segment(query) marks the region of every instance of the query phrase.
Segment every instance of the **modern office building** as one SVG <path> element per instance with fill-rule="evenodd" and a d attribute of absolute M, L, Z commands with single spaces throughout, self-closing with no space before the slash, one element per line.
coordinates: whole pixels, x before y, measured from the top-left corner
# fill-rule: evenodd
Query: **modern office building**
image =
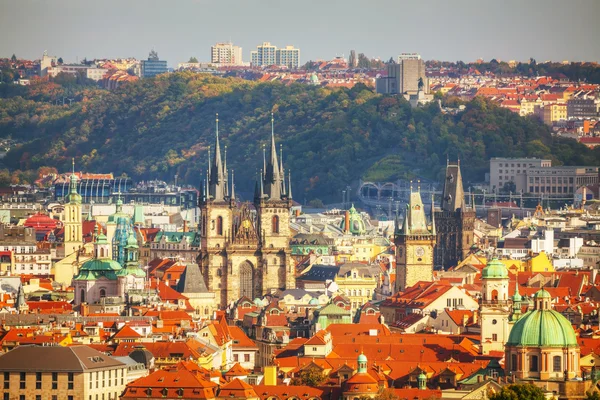
<path fill-rule="evenodd" d="M 236 65 L 243 65 L 242 56 L 242 47 L 233 45 L 231 42 L 223 42 L 221 43 L 217 43 L 211 47 L 211 63 L 217 64 Z"/>
<path fill-rule="evenodd" d="M 425 64 L 418 54 L 411 53 L 399 55 L 397 63 L 390 62 L 387 66 L 387 77 L 378 78 L 376 82 L 376 87 L 377 93 L 388 94 L 396 94 L 415 95 L 420 91 L 425 94 L 429 94 L 429 87 L 428 80 L 425 73 Z"/>
<path fill-rule="evenodd" d="M 276 49 L 276 65 L 286 66 L 291 69 L 296 69 L 299 67 L 300 59 L 300 49 L 298 49 L 293 46 L 288 45 L 284 48 Z"/>
<path fill-rule="evenodd" d="M 277 47 L 273 45 L 269 42 L 263 42 L 262 45 L 257 46 L 257 50 L 251 52 L 251 63 L 253 67 L 276 65 L 276 59 Z"/>
<path fill-rule="evenodd" d="M 551 166 L 551 160 L 534 158 L 491 158 L 490 163 L 490 191 L 500 191 L 505 184 L 511 182 L 515 184 L 515 193 L 543 193 L 553 195 L 567 194 L 572 195 L 582 186 L 598 184 L 599 178 L 599 167 L 567 166 Z"/>
<path fill-rule="evenodd" d="M 600 102 L 592 97 L 583 96 L 585 97 L 576 97 L 572 98 L 567 101 L 567 118 L 597 118 L 599 115 Z"/>
<path fill-rule="evenodd" d="M 167 72 L 167 60 L 160 60 L 156 51 L 152 50 L 149 54 L 148 60 L 142 60 L 141 63 L 140 76 L 143 78 L 151 77 Z"/>

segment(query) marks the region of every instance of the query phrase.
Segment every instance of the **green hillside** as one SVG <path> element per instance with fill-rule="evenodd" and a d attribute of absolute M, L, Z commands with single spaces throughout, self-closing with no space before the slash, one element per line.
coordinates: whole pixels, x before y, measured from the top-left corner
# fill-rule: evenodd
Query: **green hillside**
<path fill-rule="evenodd" d="M 12 173 L 12 180 L 34 180 L 40 167 L 50 166 L 62 171 L 69 170 L 71 157 L 76 157 L 78 168 L 86 171 L 124 173 L 137 180 L 158 178 L 172 181 L 176 173 L 182 181 L 198 186 L 206 171 L 207 147 L 214 144 L 215 113 L 219 113 L 221 145 L 228 145 L 227 165 L 235 170 L 237 191 L 252 191 L 256 170 L 262 167 L 262 147 L 270 139 L 270 113 L 275 112 L 275 137 L 283 146 L 285 168 L 292 170 L 294 196 L 297 200 L 320 198 L 324 200 L 338 199 L 342 189 L 361 178 L 380 181 L 405 177 L 438 178 L 448 154 L 452 160 L 460 156 L 465 180 L 482 181 L 489 164 L 489 158 L 496 156 L 535 156 L 552 158 L 556 164 L 600 164 L 600 148 L 593 151 L 571 140 L 553 139 L 547 127 L 534 118 L 523 118 L 481 99 L 475 99 L 458 115 L 442 114 L 436 103 L 413 111 L 404 99 L 380 96 L 361 84 L 349 89 L 330 89 L 297 84 L 263 83 L 191 73 L 175 73 L 131 83 L 111 92 L 69 82 L 40 83 L 27 88 L 0 88 L 0 137 L 16 139 L 25 143 L 10 151 L 3 161 Z M 52 105 L 65 94 L 75 100 L 71 106 Z M 5 170 L 0 179 L 7 179 Z"/>

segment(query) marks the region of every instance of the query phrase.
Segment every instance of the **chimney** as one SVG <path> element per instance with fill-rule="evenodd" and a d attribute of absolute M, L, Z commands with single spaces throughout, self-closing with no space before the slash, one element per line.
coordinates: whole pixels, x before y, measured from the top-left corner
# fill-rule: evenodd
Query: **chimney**
<path fill-rule="evenodd" d="M 344 231 L 344 233 L 349 233 L 350 227 L 350 214 L 348 210 L 346 210 L 345 213 Z"/>
<path fill-rule="evenodd" d="M 184 220 L 183 223 L 183 231 L 184 233 L 188 232 L 187 221 L 188 220 Z"/>
<path fill-rule="evenodd" d="M 300 216 L 301 212 L 301 210 L 300 209 L 296 209 L 295 212 L 295 216 L 298 217 Z"/>

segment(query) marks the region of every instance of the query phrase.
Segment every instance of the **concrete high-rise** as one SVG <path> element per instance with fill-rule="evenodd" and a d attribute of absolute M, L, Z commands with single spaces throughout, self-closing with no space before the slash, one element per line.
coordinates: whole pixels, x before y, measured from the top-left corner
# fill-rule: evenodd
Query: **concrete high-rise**
<path fill-rule="evenodd" d="M 398 58 L 397 63 L 390 62 L 387 66 L 387 77 L 377 79 L 376 86 L 377 93 L 390 94 L 402 94 L 413 95 L 417 94 L 419 90 L 425 94 L 429 94 L 429 86 L 425 71 L 425 63 L 418 54 L 411 53 L 409 54 L 401 54 Z"/>
<path fill-rule="evenodd" d="M 231 42 L 225 42 L 221 43 L 217 43 L 211 47 L 211 63 L 233 65 L 243 65 L 242 56 L 242 47 L 233 45 Z"/>
<path fill-rule="evenodd" d="M 295 69 L 299 67 L 300 59 L 300 49 L 298 49 L 293 46 L 288 45 L 284 48 L 278 49 L 276 51 L 276 64 L 279 65 L 286 66 L 291 69 Z"/>
<path fill-rule="evenodd" d="M 277 47 L 273 45 L 269 42 L 263 42 L 262 45 L 257 46 L 257 50 L 251 52 L 251 63 L 253 67 L 262 66 L 268 66 L 276 64 L 276 57 Z"/>
<path fill-rule="evenodd" d="M 149 55 L 148 60 L 141 60 L 141 65 L 140 74 L 142 78 L 151 77 L 167 72 L 167 60 L 159 60 L 158 55 L 156 51 L 152 50 Z"/>

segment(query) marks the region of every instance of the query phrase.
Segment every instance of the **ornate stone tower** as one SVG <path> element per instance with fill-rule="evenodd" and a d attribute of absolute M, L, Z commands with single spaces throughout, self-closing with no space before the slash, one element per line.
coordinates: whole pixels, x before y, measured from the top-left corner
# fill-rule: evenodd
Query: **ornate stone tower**
<path fill-rule="evenodd" d="M 291 206 L 291 186 L 286 193 L 283 175 L 283 168 L 277 158 L 273 131 L 272 133 L 270 162 L 264 156 L 264 168 L 256 186 L 254 203 L 255 211 L 251 209 L 251 204 L 242 204 L 239 208 L 235 197 L 235 189 L 232 172 L 231 190 L 229 190 L 228 174 L 226 162 L 222 162 L 218 133 L 218 120 L 214 159 L 210 163 L 207 182 L 204 188 L 204 195 L 200 201 L 201 215 L 201 245 L 198 261 L 208 290 L 217 294 L 217 301 L 220 308 L 224 308 L 244 295 L 251 299 L 264 295 L 272 290 L 295 287 L 295 277 L 289 244 L 289 214 Z"/>
<path fill-rule="evenodd" d="M 263 289 L 284 288 L 295 288 L 295 280 L 294 265 L 289 245 L 289 241 L 291 236 L 289 228 L 290 210 L 292 205 L 291 192 L 291 182 L 286 192 L 282 153 L 278 161 L 275 143 L 274 130 L 274 120 L 272 114 L 271 123 L 271 144 L 270 155 L 268 163 L 264 154 L 264 169 L 260 177 L 260 190 L 256 192 L 254 201 L 257 212 L 259 241 L 262 251 Z"/>
<path fill-rule="evenodd" d="M 397 254 L 396 255 L 397 266 L 396 275 L 396 291 L 402 291 L 420 281 L 433 281 L 433 252 L 436 241 L 435 222 L 432 214 L 432 223 L 431 228 L 428 228 L 422 200 L 419 191 L 412 193 L 412 186 L 409 203 L 407 207 L 402 230 L 396 233 L 395 241 Z"/>
<path fill-rule="evenodd" d="M 74 158 L 73 161 L 73 170 L 70 179 L 70 188 L 69 193 L 65 198 L 64 225 L 64 254 L 67 256 L 75 252 L 83 245 L 82 232 L 82 216 L 81 205 L 82 199 L 77 190 L 77 178 L 74 169 Z"/>
<path fill-rule="evenodd" d="M 510 331 L 509 318 L 511 310 L 511 302 L 509 296 L 509 278 L 508 271 L 505 265 L 496 258 L 488 262 L 486 266 L 482 271 L 482 296 L 480 308 L 481 320 L 481 350 L 482 354 L 489 354 L 490 351 L 503 351 L 505 343 L 508 337 Z"/>
<path fill-rule="evenodd" d="M 435 266 L 440 266 L 445 269 L 456 265 L 467 256 L 473 243 L 474 232 L 475 212 L 474 207 L 467 207 L 465 199 L 459 161 L 455 164 L 447 164 L 441 204 L 441 210 L 435 212 L 435 217 L 437 224 L 437 245 L 435 249 Z"/>

